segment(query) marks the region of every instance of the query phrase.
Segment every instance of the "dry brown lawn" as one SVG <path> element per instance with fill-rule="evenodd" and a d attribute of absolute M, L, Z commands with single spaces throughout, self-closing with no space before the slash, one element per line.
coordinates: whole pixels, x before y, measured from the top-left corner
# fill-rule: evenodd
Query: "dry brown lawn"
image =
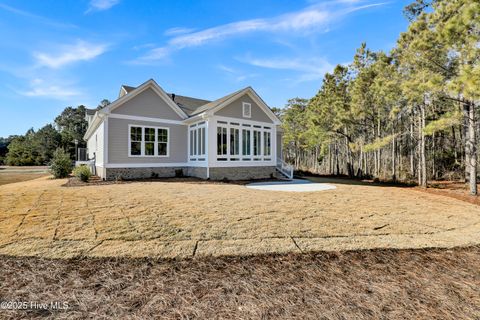
<path fill-rule="evenodd" d="M 175 257 L 233 255 L 375 248 L 413 248 L 466 246 L 480 243 L 480 207 L 472 204 L 447 197 L 417 191 L 413 189 L 355 184 L 344 180 L 332 181 L 338 189 L 320 192 L 294 193 L 251 190 L 242 185 L 196 181 L 154 181 L 78 187 L 63 187 L 67 180 L 40 179 L 0 186 L 0 254 L 65 258 L 82 256 L 101 257 Z"/>
<path fill-rule="evenodd" d="M 6 184 L 20 182 L 39 178 L 40 177 L 49 175 L 48 171 L 48 167 L 20 167 L 0 166 L 0 186 Z"/>
<path fill-rule="evenodd" d="M 346 252 L 277 255 L 246 257 L 230 257 L 170 260 L 97 258 L 85 258 L 69 260 L 52 260 L 41 258 L 0 256 L 0 300 L 48 303 L 56 301 L 69 303 L 67 310 L 0 310 L 0 319 L 44 319 L 276 319 L 480 319 L 480 246 L 467 248 L 399 250 L 383 249 Z"/>

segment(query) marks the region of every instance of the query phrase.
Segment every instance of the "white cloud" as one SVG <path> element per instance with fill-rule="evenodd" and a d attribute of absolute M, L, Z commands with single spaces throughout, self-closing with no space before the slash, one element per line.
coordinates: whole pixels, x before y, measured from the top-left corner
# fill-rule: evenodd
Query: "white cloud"
<path fill-rule="evenodd" d="M 245 63 L 258 67 L 273 69 L 294 71 L 300 74 L 296 80 L 296 82 L 303 82 L 321 79 L 325 73 L 330 72 L 334 69 L 334 66 L 325 59 L 321 58 L 267 58 L 262 59 L 247 57 L 239 60 Z"/>
<path fill-rule="evenodd" d="M 91 0 L 89 4 L 89 7 L 86 12 L 87 13 L 94 11 L 102 11 L 107 10 L 118 4 L 121 1 L 119 0 Z"/>
<path fill-rule="evenodd" d="M 73 97 L 77 97 L 82 94 L 79 90 L 75 88 L 70 85 L 66 85 L 65 83 L 61 84 L 57 83 L 60 81 L 54 81 L 50 79 L 48 82 L 43 79 L 37 78 L 31 81 L 29 90 L 23 91 L 18 91 L 19 94 L 30 97 L 37 97 L 48 98 L 56 100 L 69 100 Z"/>
<path fill-rule="evenodd" d="M 79 40 L 74 45 L 65 45 L 57 48 L 53 54 L 40 52 L 35 52 L 33 55 L 36 60 L 38 66 L 42 66 L 56 69 L 79 61 L 86 61 L 91 60 L 104 53 L 108 47 L 106 44 L 95 44 Z"/>
<path fill-rule="evenodd" d="M 179 27 L 175 27 L 173 28 L 167 29 L 164 33 L 164 35 L 169 36 L 174 36 L 189 33 L 193 32 L 196 29 L 190 28 Z"/>
<path fill-rule="evenodd" d="M 246 73 L 240 70 L 221 64 L 217 66 L 218 69 L 222 71 L 230 78 L 236 81 L 237 82 L 242 82 L 248 79 L 258 77 L 258 74 L 254 73 Z"/>
<path fill-rule="evenodd" d="M 375 6 L 383 5 L 385 3 L 378 3 L 359 6 L 354 6 L 358 1 L 347 0 L 338 2 L 330 2 L 312 5 L 302 10 L 281 15 L 271 18 L 265 18 L 246 20 L 234 22 L 194 32 L 184 28 L 175 28 L 167 30 L 164 34 L 174 36 L 169 40 L 165 46 L 159 47 L 151 50 L 134 62 L 139 63 L 150 63 L 156 60 L 164 59 L 168 55 L 174 51 L 185 48 L 203 45 L 213 41 L 217 41 L 238 35 L 256 32 L 281 33 L 283 34 L 288 33 L 295 35 L 329 30 L 329 23 L 346 15 L 352 12 L 369 8 Z"/>
<path fill-rule="evenodd" d="M 29 22 L 33 20 L 53 27 L 62 28 L 77 28 L 77 26 L 70 24 L 58 22 L 54 20 L 38 15 L 13 7 L 7 5 L 2 3 L 0 3 L 0 9 L 4 10 L 11 13 L 28 18 Z"/>

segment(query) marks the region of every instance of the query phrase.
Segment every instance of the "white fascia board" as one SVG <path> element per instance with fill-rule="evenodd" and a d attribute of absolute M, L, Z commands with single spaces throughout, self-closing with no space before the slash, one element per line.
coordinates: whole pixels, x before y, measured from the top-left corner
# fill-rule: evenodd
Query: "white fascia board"
<path fill-rule="evenodd" d="M 158 118 L 149 117 L 137 116 L 120 114 L 116 113 L 108 114 L 108 118 L 113 118 L 131 120 L 143 121 L 148 122 L 161 123 L 170 124 L 185 125 L 187 124 L 183 121 L 179 120 L 175 120 Z"/>
<path fill-rule="evenodd" d="M 276 126 L 281 124 L 281 122 L 275 114 L 271 110 L 261 98 L 251 87 L 247 87 L 225 101 L 216 107 L 212 109 L 207 112 L 210 116 L 227 106 L 234 101 L 241 95 L 246 94 L 262 109 L 273 122 Z"/>
<path fill-rule="evenodd" d="M 91 123 L 87 129 L 85 134 L 83 138 L 86 142 L 90 137 L 95 131 L 105 118 L 108 115 L 102 111 L 104 110 L 100 110 L 96 112 Z"/>

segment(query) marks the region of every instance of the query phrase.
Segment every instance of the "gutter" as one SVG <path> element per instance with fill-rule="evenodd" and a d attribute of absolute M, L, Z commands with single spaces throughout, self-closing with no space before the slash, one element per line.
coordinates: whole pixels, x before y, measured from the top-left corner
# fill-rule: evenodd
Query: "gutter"
<path fill-rule="evenodd" d="M 108 115 L 107 113 L 101 112 L 101 110 L 100 110 L 95 113 L 95 114 L 91 124 L 89 126 L 83 138 L 86 141 L 90 138 L 93 133 Z"/>

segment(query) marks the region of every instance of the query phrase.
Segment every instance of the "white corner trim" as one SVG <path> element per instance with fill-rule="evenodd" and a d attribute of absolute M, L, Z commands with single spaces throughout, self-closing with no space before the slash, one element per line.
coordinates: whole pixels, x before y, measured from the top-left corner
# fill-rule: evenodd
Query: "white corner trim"
<path fill-rule="evenodd" d="M 104 163 L 108 163 L 109 153 L 108 143 L 109 143 L 108 137 L 109 135 L 109 126 L 108 117 L 106 117 L 104 121 L 103 132 L 104 141 L 103 146 L 103 161 Z"/>
<path fill-rule="evenodd" d="M 111 118 L 142 121 L 158 123 L 172 124 L 181 125 L 185 125 L 187 124 L 182 121 L 178 120 L 174 120 L 158 118 L 148 117 L 138 116 L 128 115 L 115 113 L 113 114 L 109 114 L 108 117 Z"/>

